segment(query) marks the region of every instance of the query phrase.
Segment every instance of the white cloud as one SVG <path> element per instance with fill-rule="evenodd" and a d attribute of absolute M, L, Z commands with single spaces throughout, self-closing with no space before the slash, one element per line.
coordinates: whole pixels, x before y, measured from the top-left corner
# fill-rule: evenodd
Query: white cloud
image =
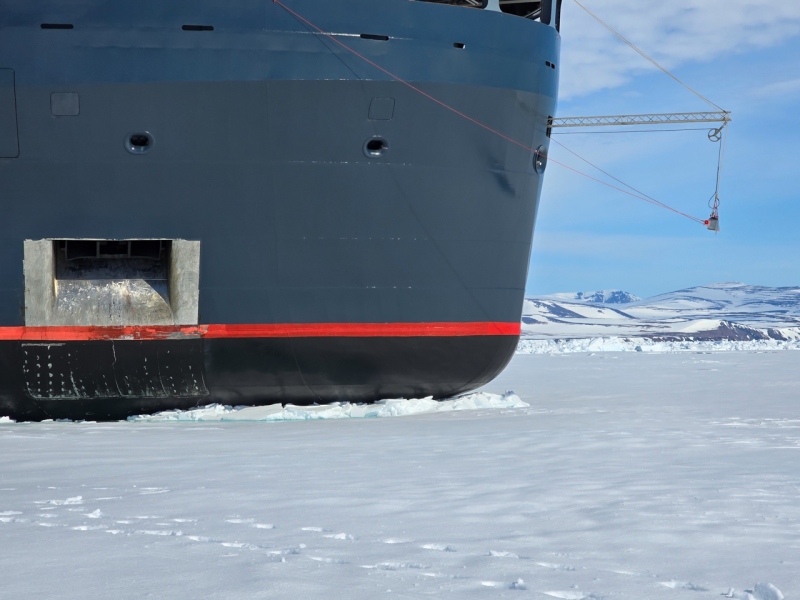
<path fill-rule="evenodd" d="M 753 95 L 757 97 L 767 97 L 771 98 L 782 97 L 786 97 L 800 95 L 800 78 L 775 82 L 761 87 L 753 92 Z"/>
<path fill-rule="evenodd" d="M 581 0 L 585 5 L 607 23 L 668 69 L 674 69 L 687 62 L 711 60 L 721 55 L 775 45 L 800 32 L 800 0 L 683 0 L 679 2 L 660 0 Z M 638 74 L 655 69 L 572 2 L 564 0 L 564 15 L 562 19 L 562 77 L 560 95 L 564 98 L 578 96 L 598 90 L 622 85 Z"/>

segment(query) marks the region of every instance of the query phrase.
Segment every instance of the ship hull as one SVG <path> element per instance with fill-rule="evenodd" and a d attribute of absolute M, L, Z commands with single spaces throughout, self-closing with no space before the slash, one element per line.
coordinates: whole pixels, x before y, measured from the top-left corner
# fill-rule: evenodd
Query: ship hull
<path fill-rule="evenodd" d="M 0 364 L 5 375 L 0 393 L 0 412 L 19 420 L 70 419 L 108 420 L 173 408 L 183 409 L 213 402 L 235 405 L 253 405 L 276 402 L 300 405 L 338 401 L 369 402 L 384 398 L 411 397 L 450 397 L 487 383 L 505 366 L 517 342 L 511 336 L 478 336 L 474 337 L 318 338 L 252 338 L 203 340 L 93 341 L 52 344 L 0 341 Z"/>
<path fill-rule="evenodd" d="M 43 2 L 43 15 L 18 14 L 0 23 L 0 71 L 13 72 L 16 156 L 10 142 L 0 163 L 4 218 L 0 226 L 0 413 L 20 418 L 120 418 L 134 413 L 220 402 L 236 404 L 366 401 L 402 396 L 448 397 L 490 382 L 511 357 L 516 343 L 541 180 L 527 148 L 547 147 L 546 118 L 554 113 L 556 78 L 548 63 L 558 56 L 558 36 L 552 28 L 507 15 L 415 2 L 388 2 L 378 11 L 371 2 L 353 2 L 355 16 L 347 20 L 321 2 L 304 3 L 304 10 L 359 53 L 359 57 L 308 30 L 272 3 L 239 3 L 263 21 L 250 32 L 218 26 L 212 33 L 180 31 L 181 14 L 170 26 L 142 24 L 136 37 L 99 10 L 85 29 L 61 4 Z M 195 328 L 152 334 L 153 323 L 134 321 L 136 305 L 105 323 L 74 310 L 67 316 L 34 318 L 25 240 L 192 240 L 200 246 Z M 149 151 L 137 154 L 125 146 L 136 131 L 151 135 Z M 40 21 L 76 20 L 74 31 L 35 30 Z M 382 153 L 370 156 L 366 144 L 377 137 L 387 145 Z M 268 328 L 269 334 L 223 333 L 236 327 Z M 389 41 L 352 37 L 364 32 L 388 32 Z M 397 79 L 365 62 L 362 57 L 386 67 Z M 383 328 L 359 336 L 359 325 Z M 430 19 L 441 19 L 441 31 L 431 31 Z M 311 336 L 296 327 L 317 326 Z M 100 333 L 82 336 L 87 326 Z M 452 45 L 466 39 L 464 50 Z"/>

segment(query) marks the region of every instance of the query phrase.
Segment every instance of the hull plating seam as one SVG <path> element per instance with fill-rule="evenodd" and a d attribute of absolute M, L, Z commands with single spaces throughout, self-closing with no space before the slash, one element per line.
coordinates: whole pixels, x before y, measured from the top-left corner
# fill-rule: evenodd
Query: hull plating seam
<path fill-rule="evenodd" d="M 111 327 L 85 326 L 21 327 L 0 327 L 0 340 L 15 341 L 46 341 L 135 340 L 184 339 L 200 338 L 213 339 L 240 338 L 300 338 L 329 337 L 433 337 L 490 336 L 520 336 L 521 323 L 491 322 L 436 322 L 432 323 L 323 323 L 301 324 L 221 324 L 174 326 L 133 326 Z"/>

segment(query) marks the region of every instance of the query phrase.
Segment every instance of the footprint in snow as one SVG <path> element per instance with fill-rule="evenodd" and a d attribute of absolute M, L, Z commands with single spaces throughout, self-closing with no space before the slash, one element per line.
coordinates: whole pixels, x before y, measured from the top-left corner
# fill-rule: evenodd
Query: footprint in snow
<path fill-rule="evenodd" d="M 777 587 L 770 583 L 757 583 L 752 590 L 745 590 L 742 592 L 737 592 L 732 588 L 722 595 L 727 598 L 732 598 L 736 600 L 784 600 L 785 596 Z"/>
<path fill-rule="evenodd" d="M 327 534 L 322 537 L 331 539 L 342 540 L 355 540 L 355 537 L 349 534 L 345 533 L 339 533 L 335 534 Z"/>
<path fill-rule="evenodd" d="M 485 587 L 499 588 L 515 590 L 526 590 L 527 588 L 525 584 L 523 579 L 519 578 L 514 582 L 508 583 L 504 582 L 486 581 L 480 581 L 481 585 Z"/>
<path fill-rule="evenodd" d="M 420 548 L 445 552 L 458 552 L 455 548 L 449 545 L 445 544 L 440 544 L 433 543 L 429 544 L 423 544 Z"/>
<path fill-rule="evenodd" d="M 151 487 L 146 488 L 139 488 L 139 495 L 148 495 L 166 493 L 170 491 L 169 489 L 163 488 Z"/>
<path fill-rule="evenodd" d="M 183 532 L 179 530 L 178 531 L 172 530 L 136 530 L 132 533 L 143 535 L 160 536 L 183 536 Z"/>
<path fill-rule="evenodd" d="M 74 496 L 76 497 L 71 497 L 64 500 L 54 499 L 48 500 L 34 501 L 34 504 L 45 505 L 63 506 L 64 505 L 78 505 L 83 504 L 83 500 L 82 496 Z"/>
<path fill-rule="evenodd" d="M 514 553 L 509 552 L 505 551 L 498 551 L 490 550 L 488 556 L 493 557 L 501 558 L 505 558 L 520 559 L 520 556 Z"/>
<path fill-rule="evenodd" d="M 238 542 L 221 542 L 221 545 L 225 547 L 236 548 L 244 548 L 254 550 L 259 548 L 259 546 L 254 545 L 246 543 Z"/>
<path fill-rule="evenodd" d="M 251 527 L 259 529 L 273 529 L 276 527 L 272 524 L 266 523 L 261 523 L 255 522 L 255 519 L 251 518 L 245 518 L 234 517 L 226 519 L 225 518 L 225 522 L 233 524 L 245 524 Z"/>
<path fill-rule="evenodd" d="M 426 577 L 432 578 L 453 579 L 462 580 L 471 579 L 471 577 L 464 575 L 458 575 L 448 574 L 437 572 L 425 572 L 420 574 L 421 576 Z"/>
<path fill-rule="evenodd" d="M 226 541 L 216 538 L 212 538 L 204 536 L 191 535 L 187 535 L 186 538 L 192 541 L 203 543 L 219 544 L 224 547 L 229 548 L 253 550 L 264 550 L 265 548 L 261 546 L 243 542 L 233 541 Z M 271 551 L 267 553 L 269 554 L 299 553 L 299 551 L 295 552 L 283 551 Z M 174 535 L 178 536 L 183 535 L 183 532 L 175 532 Z"/>
<path fill-rule="evenodd" d="M 692 591 L 704 592 L 709 591 L 708 589 L 697 585 L 691 582 L 683 582 L 672 580 L 665 582 L 659 582 L 659 585 L 672 589 L 680 589 Z"/>
<path fill-rule="evenodd" d="M 300 544 L 297 548 L 293 548 L 281 550 L 271 550 L 267 551 L 267 555 L 274 556 L 279 556 L 283 559 L 286 555 L 298 555 L 302 554 L 302 550 L 306 548 L 305 544 Z M 285 563 L 285 560 L 281 561 Z"/>
<path fill-rule="evenodd" d="M 203 536 L 190 535 L 186 538 L 195 542 L 212 543 L 222 543 L 222 540 L 214 538 Z"/>
<path fill-rule="evenodd" d="M 571 590 L 569 591 L 544 591 L 543 594 L 562 600 L 588 600 L 598 597 L 594 595 L 588 595 L 576 590 Z"/>
<path fill-rule="evenodd" d="M 351 564 L 346 561 L 337 559 L 323 557 L 311 556 L 309 554 L 308 558 L 315 561 L 320 562 L 332 564 Z"/>
<path fill-rule="evenodd" d="M 425 564 L 410 562 L 401 563 L 389 562 L 381 563 L 373 565 L 361 565 L 362 568 L 369 569 L 386 570 L 391 571 L 407 569 L 427 569 L 431 567 Z"/>
<path fill-rule="evenodd" d="M 537 565 L 554 570 L 571 571 L 576 571 L 575 567 L 569 565 L 552 563 L 544 562 L 536 562 Z"/>

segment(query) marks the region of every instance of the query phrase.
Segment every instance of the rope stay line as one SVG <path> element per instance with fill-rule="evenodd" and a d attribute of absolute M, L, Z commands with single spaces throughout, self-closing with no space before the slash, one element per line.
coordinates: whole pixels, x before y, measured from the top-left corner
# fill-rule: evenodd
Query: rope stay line
<path fill-rule="evenodd" d="M 529 152 L 534 156 L 541 156 L 537 150 L 501 132 L 462 112 L 412 84 L 366 57 L 340 40 L 334 35 L 325 31 L 305 17 L 289 7 L 280 0 L 272 0 L 273 4 L 278 5 L 297 20 L 313 29 L 318 33 L 401 84 L 458 116 L 465 119 L 499 137 Z M 628 188 L 626 189 L 614 185 L 579 170 L 571 166 L 553 159 L 548 156 L 543 156 L 546 160 L 595 182 L 637 199 L 671 211 L 701 224 L 707 224 L 705 221 L 682 212 L 666 204 L 647 196 L 597 167 L 595 168 Z M 593 165 L 573 152 L 568 150 L 592 166 Z"/>
<path fill-rule="evenodd" d="M 720 144 L 718 152 L 718 161 L 715 191 L 708 203 L 711 210 L 710 218 L 705 223 L 709 230 L 719 232 L 719 216 L 718 211 L 720 203 L 719 194 L 722 170 L 724 162 L 727 137 L 727 129 L 725 124 L 718 130 L 716 130 L 718 136 L 717 140 Z M 710 131 L 709 135 L 710 139 L 715 140 L 712 136 Z"/>
<path fill-rule="evenodd" d="M 720 143 L 715 190 L 709 202 L 710 217 L 702 222 L 710 231 L 719 232 L 719 216 L 718 212 L 720 201 L 719 196 L 722 168 L 727 137 L 727 126 L 731 120 L 730 113 L 704 96 L 684 82 L 638 47 L 594 13 L 579 0 L 573 0 L 579 7 L 606 29 L 645 59 L 687 90 L 719 112 L 631 115 L 563 118 L 550 120 L 551 127 L 619 126 L 632 125 L 686 123 L 717 122 L 721 124 L 708 132 L 708 140 Z"/>
<path fill-rule="evenodd" d="M 558 145 L 571 154 L 603 174 L 628 188 L 640 196 L 640 198 L 656 206 L 669 210 L 694 221 L 700 224 L 706 224 L 704 220 L 682 212 L 662 202 L 655 199 L 630 185 L 594 164 L 589 161 L 556 140 L 550 140 L 554 143 Z"/>
<path fill-rule="evenodd" d="M 724 112 L 728 112 L 692 88 L 656 61 L 618 32 L 585 6 L 578 0 L 573 0 L 577 5 L 605 28 L 617 37 L 632 49 L 660 70 L 696 96 L 719 111 Z"/>

